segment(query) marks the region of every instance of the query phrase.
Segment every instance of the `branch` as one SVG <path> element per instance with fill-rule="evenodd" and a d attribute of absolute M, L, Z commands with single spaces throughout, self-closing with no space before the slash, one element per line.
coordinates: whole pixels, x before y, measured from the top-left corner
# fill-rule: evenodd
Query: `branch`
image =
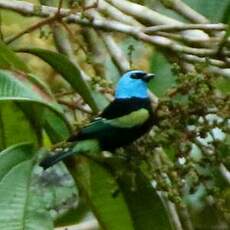
<path fill-rule="evenodd" d="M 229 79 L 230 79 L 230 68 L 224 68 L 226 69 L 219 68 L 215 66 L 209 66 L 208 69 L 209 72 L 216 74 L 221 75 Z"/>
<path fill-rule="evenodd" d="M 50 17 L 46 19 L 44 19 L 23 30 L 17 34 L 11 37 L 12 38 L 7 38 L 5 42 L 7 44 L 13 43 L 12 42 L 26 34 L 31 32 L 37 29 L 38 29 L 43 26 L 51 23 L 57 20 L 58 20 L 59 17 L 58 14 L 54 14 L 56 15 Z"/>
<path fill-rule="evenodd" d="M 217 31 L 221 31 L 226 30 L 228 26 L 224 24 L 220 23 L 216 23 L 218 24 L 190 24 L 172 25 L 162 25 L 149 27 L 145 28 L 142 30 L 144 33 L 151 34 L 161 31 L 170 31 L 170 32 L 174 31 L 178 31 L 192 29 L 198 29 L 208 31 L 213 31 L 213 30 Z"/>
<path fill-rule="evenodd" d="M 226 168 L 224 164 L 220 164 L 219 169 L 222 175 L 227 182 L 229 185 L 230 183 L 230 173 L 228 169 Z"/>
<path fill-rule="evenodd" d="M 57 99 L 58 103 L 64 105 L 70 109 L 71 110 L 76 110 L 76 109 L 84 113 L 86 113 L 91 115 L 94 113 L 90 110 L 86 109 L 82 106 L 77 103 L 73 102 L 71 102 L 61 99 Z"/>
<path fill-rule="evenodd" d="M 139 27 L 140 27 L 144 26 L 133 17 L 128 15 L 127 15 L 121 11 L 117 8 L 113 6 L 104 0 L 100 0 L 98 4 L 98 11 L 105 15 L 105 16 L 109 16 L 113 19 L 123 23 Z M 91 0 L 93 1 L 95 0 Z"/>
<path fill-rule="evenodd" d="M 124 0 L 123 1 L 117 0 L 107 0 L 105 1 L 109 2 L 126 14 L 130 15 L 139 20 L 143 23 L 148 26 L 151 25 L 182 25 L 185 24 L 181 22 L 161 14 L 146 7 L 139 4 Z M 200 39 L 205 38 L 207 39 L 209 36 L 205 33 L 202 31 L 195 30 L 197 31 L 187 31 L 183 33 L 182 32 L 182 36 L 189 37 L 193 38 L 194 40 L 198 38 Z"/>
<path fill-rule="evenodd" d="M 161 193 L 161 198 L 165 204 L 169 213 L 169 218 L 171 221 L 176 230 L 183 230 L 181 222 L 177 211 L 176 208 L 175 204 L 168 200 L 166 196 L 165 197 L 163 193 Z"/>
<path fill-rule="evenodd" d="M 207 18 L 205 18 L 205 17 L 194 10 L 188 5 L 182 1 L 180 0 L 161 0 L 162 4 L 166 7 L 175 11 L 179 14 L 183 16 L 185 18 L 191 21 L 191 22 L 198 23 L 207 23 L 209 22 Z"/>
<path fill-rule="evenodd" d="M 26 16 L 32 16 L 47 17 L 53 15 L 58 12 L 58 8 L 54 7 L 47 6 L 41 5 L 37 5 L 24 1 L 10 0 L 12 1 L 0 0 L 0 8 L 11 10 L 15 11 Z M 70 11 L 70 10 L 61 8 L 63 9 L 60 9 L 60 15 L 65 16 L 67 16 Z"/>
<path fill-rule="evenodd" d="M 60 16 L 65 18 L 66 22 L 71 23 L 75 23 L 84 26 L 92 27 L 99 30 L 108 31 L 114 31 L 123 33 L 134 37 L 135 38 L 154 45 L 168 49 L 177 53 L 178 54 L 189 54 L 201 57 L 211 56 L 216 54 L 216 49 L 214 46 L 212 49 L 202 48 L 194 48 L 186 46 L 171 39 L 160 36 L 150 36 L 142 32 L 142 27 L 136 27 L 125 24 L 114 20 L 110 20 L 102 17 L 100 18 L 95 17 L 90 19 L 86 18 L 82 18 L 82 15 L 78 13 L 69 15 L 71 10 L 65 9 L 60 9 Z M 24 1 L 15 1 L 17 0 L 6 1 L 0 0 L 0 8 L 9 9 L 20 13 L 26 15 L 32 16 L 49 17 L 58 12 L 58 8 L 46 6 L 40 6 L 38 10 L 35 5 Z M 199 32 L 199 39 L 201 39 L 200 30 L 187 30 L 180 33 L 185 35 L 190 37 L 190 38 L 196 34 L 195 32 Z M 229 69 L 219 69 L 216 67 L 210 69 L 213 71 L 224 74 L 224 76 L 230 76 Z M 128 2 L 124 0 L 122 3 L 130 3 L 130 6 L 136 6 L 140 7 L 140 5 Z M 118 4 L 118 0 L 109 0 L 112 2 Z M 207 39 L 207 35 L 202 38 Z M 226 54 L 228 51 L 223 50 Z M 161 16 L 157 19 L 162 19 Z M 153 14 L 155 12 L 150 10 Z M 172 25 L 172 22 L 168 23 Z M 139 12 L 138 7 L 137 12 Z"/>
<path fill-rule="evenodd" d="M 223 61 L 215 59 L 210 58 L 200 57 L 193 55 L 187 54 L 185 54 L 181 56 L 183 59 L 191 63 L 204 63 L 213 65 L 219 67 L 227 67 L 229 66 L 230 68 L 230 64 L 227 63 Z"/>
<path fill-rule="evenodd" d="M 114 63 L 120 72 L 121 73 L 126 71 L 131 68 L 130 67 L 129 63 L 123 52 L 119 46 L 116 43 L 111 36 L 100 31 L 98 33 L 104 44 Z M 88 14 L 91 16 L 91 17 L 103 20 L 103 18 L 100 13 L 99 13 L 94 10 Z"/>
<path fill-rule="evenodd" d="M 116 21 L 105 19 L 99 19 L 95 18 L 90 20 L 91 19 L 82 18 L 80 14 L 72 14 L 68 16 L 70 10 L 62 9 L 61 8 L 60 13 L 61 18 L 66 16 L 66 21 L 69 23 L 76 23 L 81 25 L 95 27 L 93 28 L 109 31 L 114 31 L 124 33 L 132 36 L 136 38 L 152 44 L 164 47 L 180 53 L 188 53 L 202 56 L 211 55 L 215 53 L 215 51 L 210 49 L 200 49 L 192 48 L 185 46 L 179 44 L 169 39 L 159 36 L 149 36 L 142 32 L 140 28 L 133 27 Z M 29 15 L 39 16 L 44 17 L 48 17 L 52 14 L 54 14 L 59 10 L 54 7 L 45 6 L 41 6 L 39 12 L 34 10 L 36 8 L 33 4 L 22 1 L 18 2 L 13 0 L 11 2 L 7 2 L 0 0 L 0 8 L 10 9 L 14 11 Z M 16 3 L 14 4 L 11 3 Z"/>
<path fill-rule="evenodd" d="M 153 25 L 162 25 L 162 24 L 166 25 L 170 24 L 168 25 L 182 24 L 182 23 L 176 20 L 161 14 L 146 7 L 139 4 L 135 3 L 125 0 L 122 1 L 118 0 L 105 0 L 110 3 L 123 12 L 128 15 L 130 15 L 135 18 L 136 18 L 144 23 L 150 24 Z"/>
<path fill-rule="evenodd" d="M 124 54 L 120 48 L 116 43 L 111 36 L 102 32 L 99 32 L 99 34 L 104 42 L 105 45 L 113 61 L 118 68 L 121 73 L 127 71 L 130 67 L 129 63 L 127 59 Z"/>

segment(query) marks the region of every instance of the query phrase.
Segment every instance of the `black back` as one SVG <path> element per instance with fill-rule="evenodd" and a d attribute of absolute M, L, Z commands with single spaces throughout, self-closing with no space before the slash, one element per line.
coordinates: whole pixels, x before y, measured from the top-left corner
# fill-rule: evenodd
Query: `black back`
<path fill-rule="evenodd" d="M 133 98 L 125 99 L 116 99 L 109 104 L 99 116 L 108 119 L 112 119 L 126 115 L 141 108 L 145 108 L 149 111 L 152 111 L 150 100 L 146 98 L 141 98 L 131 97 Z"/>

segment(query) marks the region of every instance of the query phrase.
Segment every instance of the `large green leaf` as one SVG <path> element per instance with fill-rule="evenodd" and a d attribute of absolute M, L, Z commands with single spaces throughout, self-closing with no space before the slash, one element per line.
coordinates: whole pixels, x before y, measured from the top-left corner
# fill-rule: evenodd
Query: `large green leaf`
<path fill-rule="evenodd" d="M 0 229 L 9 230 L 23 229 L 26 230 L 37 230 L 44 229 L 49 230 L 53 229 L 52 222 L 50 217 L 48 213 L 44 208 L 41 199 L 33 189 L 31 185 L 32 175 L 33 168 L 34 162 L 33 158 L 34 152 L 32 145 L 28 144 L 21 144 L 7 149 L 0 153 Z"/>
<path fill-rule="evenodd" d="M 43 49 L 34 48 L 32 49 L 26 49 L 20 50 L 24 52 L 30 53 L 37 56 L 42 59 L 53 67 L 57 72 L 61 74 L 66 81 L 70 83 L 71 87 L 77 91 L 82 97 L 85 101 L 91 107 L 94 112 L 98 112 L 98 107 L 96 102 L 90 89 L 79 70 L 65 55 L 61 54 L 51 51 Z"/>
<path fill-rule="evenodd" d="M 170 224 L 167 211 L 162 201 L 157 192 L 153 187 L 150 180 L 144 175 L 140 169 L 136 169 L 130 170 L 130 165 L 127 165 L 127 161 L 120 158 L 113 157 L 105 159 L 110 169 L 116 178 L 119 185 L 120 192 L 122 193 L 124 197 L 133 221 L 134 229 L 139 230 L 145 229 L 146 230 L 171 230 L 175 228 Z"/>
<path fill-rule="evenodd" d="M 67 127 L 66 126 L 61 117 L 55 115 L 52 111 L 48 110 L 45 110 L 44 114 L 43 114 L 45 118 L 44 126 L 47 133 L 52 143 L 56 143 L 60 142 L 64 140 L 70 136 L 70 129 Z"/>
<path fill-rule="evenodd" d="M 5 100 L 3 101 L 9 100 L 24 101 L 28 101 L 33 102 L 44 105 L 48 107 L 55 112 L 60 114 L 61 116 L 61 110 L 57 103 L 47 94 L 38 87 L 36 85 L 32 84 L 27 80 L 26 76 L 3 70 L 0 70 L 0 100 Z"/>
<path fill-rule="evenodd" d="M 58 217 L 55 221 L 55 226 L 59 226 L 57 227 L 63 226 L 74 225 L 77 223 L 79 223 L 85 219 L 90 212 L 89 208 L 83 197 L 81 197 L 78 203 L 77 207 L 69 209 L 69 210 L 62 215 Z"/>
<path fill-rule="evenodd" d="M 166 210 L 159 196 L 156 191 L 152 186 L 149 180 L 140 172 L 136 172 L 135 177 L 135 182 L 133 182 L 133 178 L 129 175 L 124 175 L 118 179 L 121 190 L 124 195 L 131 214 L 134 222 L 135 230 L 140 230 L 144 229 L 147 230 L 151 230 L 155 229 L 158 230 L 172 230 Z"/>
<path fill-rule="evenodd" d="M 26 72 L 28 71 L 28 68 L 24 62 L 6 45 L 0 40 L 0 68 L 6 68 L 16 70 L 20 70 Z"/>
<path fill-rule="evenodd" d="M 21 108 L 30 120 L 33 125 L 39 126 L 42 122 L 52 127 L 58 126 L 59 128 L 58 130 L 53 128 L 52 132 L 56 137 L 55 141 L 59 141 L 67 138 L 70 132 L 70 127 L 64 116 L 61 108 L 55 101 L 52 96 L 45 91 L 38 85 L 33 84 L 28 80 L 26 76 L 17 74 L 9 71 L 0 70 L 0 101 L 7 102 L 11 102 L 13 101 L 19 103 Z M 49 116 L 45 115 L 49 114 Z M 18 135 L 18 133 L 15 134 Z"/>
<path fill-rule="evenodd" d="M 31 122 L 28 119 L 25 113 L 21 110 L 19 105 L 11 101 L 6 102 L 2 101 L 0 103 L 0 150 L 5 148 L 11 145 L 16 144 L 22 142 L 27 142 L 38 143 L 39 141 L 40 133 L 33 127 Z M 19 134 L 23 134 L 24 135 L 19 135 Z"/>
<path fill-rule="evenodd" d="M 96 217 L 100 225 L 103 230 L 134 230 L 133 223 L 129 211 L 122 193 L 115 194 L 119 188 L 118 184 L 114 178 L 108 170 L 99 164 L 94 161 L 84 158 L 80 158 L 77 163 L 75 168 L 71 167 L 70 169 L 73 176 L 81 190 L 87 199 L 88 203 Z"/>

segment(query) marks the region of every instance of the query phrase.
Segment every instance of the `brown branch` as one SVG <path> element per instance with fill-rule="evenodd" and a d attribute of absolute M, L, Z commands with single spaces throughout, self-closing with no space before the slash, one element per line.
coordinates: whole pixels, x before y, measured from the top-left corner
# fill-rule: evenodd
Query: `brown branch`
<path fill-rule="evenodd" d="M 26 34 L 38 29 L 48 24 L 50 24 L 56 21 L 62 21 L 62 17 L 63 18 L 71 14 L 71 10 L 67 15 L 62 15 L 61 12 L 62 7 L 63 3 L 64 0 L 60 0 L 59 3 L 56 13 L 52 16 L 49 17 L 49 18 L 42 20 L 23 30 L 17 34 L 10 38 L 6 39 L 5 43 L 8 44 L 9 44 Z"/>
<path fill-rule="evenodd" d="M 9 44 L 13 42 L 24 35 L 38 29 L 39 28 L 43 27 L 43 26 L 48 24 L 56 20 L 57 19 L 56 15 L 53 16 L 47 19 L 44 19 L 23 30 L 17 34 L 10 38 L 7 38 L 5 42 L 7 44 Z"/>
<path fill-rule="evenodd" d="M 24 35 L 40 28 L 48 24 L 50 24 L 56 21 L 61 21 L 61 19 L 69 15 L 60 15 L 61 7 L 63 0 L 61 0 L 57 11 L 54 15 L 49 17 L 50 18 L 44 19 L 42 20 L 25 29 L 12 37 L 7 39 L 5 42 L 6 44 L 10 44 L 11 43 L 17 39 Z"/>
<path fill-rule="evenodd" d="M 88 114 L 93 114 L 92 111 L 91 111 L 87 109 L 86 109 L 77 103 L 75 102 L 71 102 L 61 99 L 56 100 L 59 102 L 57 103 L 59 103 L 66 106 L 67 107 L 71 110 L 76 110 L 76 109 Z"/>
<path fill-rule="evenodd" d="M 64 0 L 59 0 L 58 10 L 56 14 L 59 15 L 60 15 L 60 13 L 63 3 Z"/>

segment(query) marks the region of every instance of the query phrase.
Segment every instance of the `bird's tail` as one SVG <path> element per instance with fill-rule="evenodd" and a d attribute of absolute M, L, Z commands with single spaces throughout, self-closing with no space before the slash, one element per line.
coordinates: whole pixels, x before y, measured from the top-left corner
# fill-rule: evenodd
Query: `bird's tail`
<path fill-rule="evenodd" d="M 55 151 L 55 154 L 47 157 L 42 160 L 39 164 L 39 166 L 43 168 L 45 170 L 50 167 L 67 157 L 73 154 L 74 153 L 73 150 L 73 146 L 68 146 L 70 147 L 61 150 Z"/>
<path fill-rule="evenodd" d="M 95 153 L 100 151 L 100 146 L 98 141 L 94 139 L 86 139 L 88 140 L 83 140 L 79 142 L 67 143 L 66 142 L 67 146 L 60 148 L 56 148 L 56 150 L 54 150 L 55 154 L 47 157 L 41 161 L 39 165 L 45 169 L 49 168 L 50 167 L 69 156 L 74 154 L 91 153 L 92 151 Z"/>

